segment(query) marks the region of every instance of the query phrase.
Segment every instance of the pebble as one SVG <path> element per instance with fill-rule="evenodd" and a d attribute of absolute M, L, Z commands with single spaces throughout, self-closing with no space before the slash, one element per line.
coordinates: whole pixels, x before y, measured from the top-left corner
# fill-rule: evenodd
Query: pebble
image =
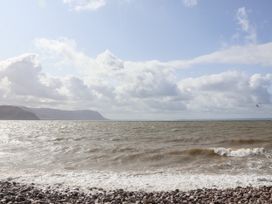
<path fill-rule="evenodd" d="M 51 187 L 50 186 L 45 189 L 41 189 L 32 184 L 28 185 L 15 182 L 10 180 L 0 181 L 0 204 L 9 203 L 21 203 L 38 204 L 43 203 L 47 204 L 54 203 L 64 203 L 68 204 L 76 203 L 85 204 L 83 203 L 98 204 L 102 203 L 123 204 L 143 204 L 176 203 L 184 203 L 189 204 L 200 203 L 198 204 L 205 203 L 215 204 L 222 203 L 258 203 L 265 204 L 272 203 L 272 186 L 265 186 L 257 188 L 253 188 L 252 186 L 243 188 L 239 187 L 232 189 L 227 189 L 223 190 L 217 189 L 200 189 L 184 192 L 177 189 L 173 191 L 165 192 L 155 192 L 133 191 L 130 192 L 120 189 L 109 191 L 99 188 L 91 187 L 89 188 L 90 192 L 86 193 L 81 192 L 79 188 L 69 189 L 69 188 L 61 190 L 61 185 L 57 188 Z"/>

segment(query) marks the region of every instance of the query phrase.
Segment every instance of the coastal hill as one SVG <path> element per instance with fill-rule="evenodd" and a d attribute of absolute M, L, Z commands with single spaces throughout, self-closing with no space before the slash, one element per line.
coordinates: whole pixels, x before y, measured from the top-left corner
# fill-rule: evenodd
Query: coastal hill
<path fill-rule="evenodd" d="M 8 106 L 4 105 L 6 106 L 0 106 L 0 120 L 107 120 L 100 113 L 96 111 L 86 110 L 75 110 L 73 111 L 63 110 L 44 108 L 34 108 L 24 107 L 12 106 Z"/>
<path fill-rule="evenodd" d="M 38 117 L 33 113 L 29 111 L 28 111 L 16 106 L 0 106 L 0 120 L 39 120 L 39 117 Z"/>

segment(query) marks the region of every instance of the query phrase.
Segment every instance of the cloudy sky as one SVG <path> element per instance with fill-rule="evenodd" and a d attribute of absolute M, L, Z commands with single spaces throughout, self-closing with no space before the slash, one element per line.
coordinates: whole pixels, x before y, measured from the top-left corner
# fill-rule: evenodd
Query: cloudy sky
<path fill-rule="evenodd" d="M 133 120 L 137 119 L 160 120 L 226 118 L 266 118 L 272 116 L 272 0 L 154 0 L 9 0 L 0 2 L 0 104 L 23 105 L 33 107 L 46 107 L 66 109 L 88 109 L 97 110 L 108 118 Z"/>

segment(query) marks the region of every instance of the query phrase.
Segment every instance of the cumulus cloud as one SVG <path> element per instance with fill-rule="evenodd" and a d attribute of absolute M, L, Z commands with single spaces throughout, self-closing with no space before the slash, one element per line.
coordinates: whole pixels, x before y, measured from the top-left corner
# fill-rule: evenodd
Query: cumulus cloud
<path fill-rule="evenodd" d="M 21 96 L 42 97 L 52 98 L 56 97 L 55 92 L 50 90 L 50 88 L 41 83 L 40 78 L 42 76 L 41 71 L 41 67 L 37 59 L 37 55 L 33 54 L 25 54 L 20 56 L 6 60 L 0 62 L 0 72 L 1 84 L 5 85 L 7 92 Z"/>
<path fill-rule="evenodd" d="M 249 83 L 250 89 L 253 90 L 253 99 L 257 102 L 263 104 L 271 104 L 272 96 L 272 74 L 260 75 L 262 74 L 255 74 L 250 78 Z"/>
<path fill-rule="evenodd" d="M 183 0 L 184 7 L 185 6 L 191 8 L 197 6 L 198 2 L 198 0 Z"/>
<path fill-rule="evenodd" d="M 1 103 L 35 106 L 55 107 L 75 109 L 83 108 L 96 109 L 105 113 L 144 113 L 174 113 L 182 111 L 211 111 L 227 112 L 231 110 L 237 111 L 248 112 L 258 103 L 265 104 L 265 107 L 271 107 L 272 101 L 272 74 L 247 74 L 243 72 L 234 70 L 191 78 L 184 78 L 177 73 L 184 68 L 188 68 L 203 64 L 240 64 L 266 66 L 272 66 L 271 56 L 272 44 L 268 43 L 264 44 L 233 47 L 187 60 L 179 60 L 164 62 L 155 60 L 149 61 L 127 61 L 119 58 L 108 50 L 94 57 L 90 57 L 79 49 L 73 40 L 63 38 L 58 40 L 38 39 L 34 42 L 41 57 L 36 54 L 26 54 L 6 60 L 0 61 L 0 97 Z M 71 66 L 79 72 L 78 76 L 65 75 L 61 76 L 52 76 L 44 72 L 42 64 L 47 58 L 58 64 L 60 60 L 62 66 Z"/>
<path fill-rule="evenodd" d="M 96 10 L 106 5 L 106 0 L 63 0 L 63 3 L 68 5 L 71 8 L 77 11 L 88 10 Z"/>
<path fill-rule="evenodd" d="M 272 74 L 263 74 L 265 75 L 258 74 L 248 75 L 242 72 L 234 71 L 229 71 L 218 74 L 206 75 L 199 77 L 193 78 L 189 78 L 179 81 L 178 84 L 181 96 L 183 94 L 189 98 L 187 102 L 187 109 L 197 110 L 195 109 L 201 110 L 206 109 L 204 110 L 212 111 L 216 109 L 224 110 L 229 110 L 233 109 L 235 110 L 252 108 L 254 104 L 262 103 L 263 104 L 271 104 L 272 102 L 271 87 L 272 89 Z"/>
<path fill-rule="evenodd" d="M 62 59 L 69 60 L 68 64 L 73 64 L 83 72 L 82 79 L 92 90 L 92 93 L 106 103 L 111 100 L 111 106 L 116 108 L 121 107 L 127 111 L 138 110 L 158 111 L 166 110 L 170 111 L 191 110 L 210 110 L 214 109 L 218 110 L 237 109 L 250 106 L 252 107 L 256 103 L 264 103 L 271 104 L 271 84 L 270 79 L 271 75 L 255 75 L 249 76 L 244 73 L 235 71 L 224 72 L 216 75 L 210 75 L 194 78 L 180 79 L 176 77 L 176 72 L 180 69 L 187 68 L 203 64 L 239 64 L 267 66 L 272 66 L 271 58 L 272 43 L 254 45 L 238 46 L 232 47 L 188 60 L 179 60 L 164 62 L 154 60 L 139 62 L 122 60 L 108 50 L 100 54 L 95 58 L 91 58 L 79 50 L 74 42 L 67 41 L 67 39 L 55 40 L 39 39 L 37 44 L 41 49 L 50 51 L 58 54 L 62 53 Z"/>
<path fill-rule="evenodd" d="M 0 62 L 0 89 L 2 93 L 0 97 L 2 103 L 11 103 L 31 101 L 34 99 L 37 99 L 37 101 L 43 101 L 47 99 L 57 98 L 56 92 L 48 87 L 42 84 L 39 79 L 41 69 L 40 65 L 37 60 L 37 56 L 34 54 L 25 54 L 20 56 L 1 61 Z"/>
<path fill-rule="evenodd" d="M 121 60 L 108 50 L 100 54 L 96 57 L 92 58 L 80 51 L 73 44 L 65 43 L 62 39 L 61 42 L 44 39 L 36 39 L 36 44 L 39 48 L 48 52 L 54 52 L 58 55 L 60 50 L 63 55 L 62 58 L 68 60 L 66 64 L 74 64 L 79 69 L 82 74 L 82 79 L 84 83 L 88 84 L 99 97 L 109 101 L 117 107 L 129 106 L 139 110 L 143 109 L 143 107 L 149 107 L 153 104 L 157 104 L 159 103 L 154 101 L 160 101 L 167 104 L 167 101 L 171 101 L 173 97 L 176 97 L 177 92 L 176 79 L 172 68 L 167 64 L 157 61 L 137 62 Z M 146 104 L 139 103 L 138 99 L 146 100 Z M 68 45 L 64 47 L 63 43 Z"/>
<path fill-rule="evenodd" d="M 240 7 L 242 8 L 238 8 L 238 10 L 236 12 L 236 18 L 237 22 L 240 27 L 240 28 L 246 35 L 245 37 L 246 41 L 252 43 L 256 43 L 257 39 L 257 34 L 256 29 L 251 23 L 248 16 L 248 10 L 244 7 Z"/>
<path fill-rule="evenodd" d="M 79 97 L 80 98 L 87 100 L 91 99 L 94 95 L 88 88 L 81 79 L 77 79 L 76 77 L 53 77 L 43 72 L 38 56 L 36 54 L 28 53 L 30 54 L 25 54 L 12 58 L 6 60 L 0 61 L 0 91 L 1 95 L 0 98 L 2 104 L 27 105 L 36 106 L 40 106 L 41 104 L 46 106 L 54 104 L 59 106 L 67 101 L 70 103 L 77 101 Z"/>

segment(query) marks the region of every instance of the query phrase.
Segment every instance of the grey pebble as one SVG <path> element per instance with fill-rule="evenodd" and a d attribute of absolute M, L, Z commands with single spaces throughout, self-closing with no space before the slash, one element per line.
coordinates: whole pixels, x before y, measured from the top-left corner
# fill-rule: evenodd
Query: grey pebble
<path fill-rule="evenodd" d="M 73 203 L 82 203 L 99 204 L 103 203 L 120 204 L 133 204 L 131 203 L 142 204 L 179 203 L 191 204 L 198 203 L 208 203 L 212 204 L 225 203 L 258 203 L 265 204 L 272 203 L 272 186 L 265 186 L 257 188 L 251 187 L 244 187 L 246 188 L 239 187 L 232 189 L 227 189 L 223 190 L 217 189 L 199 189 L 186 192 L 183 192 L 178 189 L 167 192 L 163 192 L 125 191 L 124 189 L 120 189 L 109 191 L 99 188 L 93 187 L 89 188 L 90 192 L 86 193 L 81 192 L 79 188 L 63 189 L 58 184 L 57 188 L 48 186 L 46 189 L 40 189 L 33 184 L 28 185 L 10 181 L 0 181 L 0 204 L 13 203 L 37 204 L 54 203 L 64 203 L 68 204 Z M 91 191 L 93 190 L 99 190 L 97 191 Z"/>

